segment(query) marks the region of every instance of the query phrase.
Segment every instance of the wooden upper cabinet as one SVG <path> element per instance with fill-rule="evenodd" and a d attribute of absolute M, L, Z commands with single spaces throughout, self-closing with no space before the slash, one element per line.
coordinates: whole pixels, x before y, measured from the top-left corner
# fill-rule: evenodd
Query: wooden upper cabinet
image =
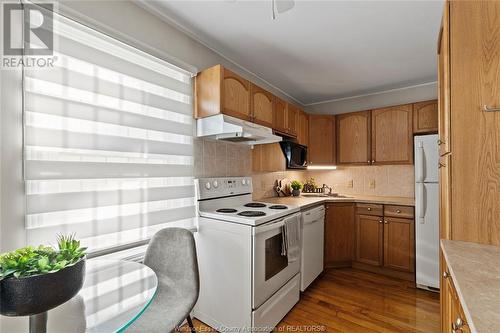
<path fill-rule="evenodd" d="M 414 103 L 413 108 L 413 133 L 415 134 L 438 133 L 438 104 L 437 100 L 433 100 L 424 102 Z"/>
<path fill-rule="evenodd" d="M 195 96 L 196 100 L 195 107 L 195 118 L 202 118 L 222 113 L 245 120 L 251 120 L 250 97 L 250 82 L 242 78 L 238 75 L 220 65 L 216 65 L 201 72 L 197 76 L 195 82 Z"/>
<path fill-rule="evenodd" d="M 450 132 L 451 121 L 451 112 L 450 101 L 451 103 L 450 88 L 451 83 L 450 76 L 450 20 L 449 22 L 450 6 L 448 0 L 445 4 L 443 13 L 441 30 L 440 31 L 438 43 L 438 115 L 439 151 L 441 156 L 451 152 Z"/>
<path fill-rule="evenodd" d="M 288 104 L 286 116 L 287 124 L 287 133 L 291 136 L 296 136 L 298 131 L 298 121 L 299 109 L 295 106 L 291 104 Z"/>
<path fill-rule="evenodd" d="M 356 217 L 356 261 L 375 266 L 382 266 L 383 262 L 383 218 L 378 216 L 362 215 L 357 214 Z"/>
<path fill-rule="evenodd" d="M 341 267 L 345 266 L 350 267 L 354 254 L 354 244 L 355 240 L 354 225 L 354 203 L 326 203 L 326 209 L 325 222 L 324 263 L 325 267 Z M 342 238 L 338 236 L 342 234 Z"/>
<path fill-rule="evenodd" d="M 274 110 L 273 125 L 273 129 L 277 131 L 282 133 L 286 133 L 287 131 L 287 103 L 281 99 L 277 97 L 275 97 L 274 102 Z"/>
<path fill-rule="evenodd" d="M 337 164 L 370 164 L 371 151 L 370 148 L 370 111 L 363 111 L 361 112 L 357 112 L 338 115 L 336 118 L 337 146 Z"/>
<path fill-rule="evenodd" d="M 309 117 L 309 134 L 308 157 L 308 161 L 309 165 L 335 165 L 335 159 L 335 116 L 329 115 L 311 115 Z"/>
<path fill-rule="evenodd" d="M 413 219 L 398 218 L 390 217 L 385 217 L 384 222 L 384 266 L 388 268 L 394 269 L 407 272 L 414 272 L 415 262 L 414 245 L 415 247 L 414 236 L 414 223 Z"/>
<path fill-rule="evenodd" d="M 273 124 L 274 96 L 270 93 L 265 90 L 254 84 L 251 84 L 251 115 L 253 122 L 272 128 Z"/>
<path fill-rule="evenodd" d="M 372 164 L 413 164 L 413 128 L 412 124 L 413 120 L 412 108 L 412 104 L 398 106 L 374 110 L 372 112 L 372 117 L 371 121 L 372 127 L 371 135 L 372 159 Z"/>
<path fill-rule="evenodd" d="M 246 120 L 251 120 L 250 105 L 250 82 L 242 78 L 228 69 L 224 68 L 223 71 L 223 82 L 222 80 L 223 91 L 222 106 L 223 104 L 222 112 L 225 114 Z"/>
<path fill-rule="evenodd" d="M 252 172 L 265 172 L 286 171 L 286 162 L 285 158 L 283 154 L 279 143 L 274 143 L 270 144 L 265 144 L 255 145 L 252 151 Z"/>
<path fill-rule="evenodd" d="M 298 122 L 297 126 L 298 130 L 297 133 L 297 137 L 298 143 L 302 145 L 309 146 L 309 115 L 303 111 L 299 111 L 298 116 Z"/>

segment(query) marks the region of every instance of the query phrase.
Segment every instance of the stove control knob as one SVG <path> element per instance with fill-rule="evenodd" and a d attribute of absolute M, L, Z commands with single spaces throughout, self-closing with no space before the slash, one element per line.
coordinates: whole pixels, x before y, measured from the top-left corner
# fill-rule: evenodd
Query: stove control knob
<path fill-rule="evenodd" d="M 205 187 L 208 191 L 211 187 L 211 184 L 212 183 L 208 182 L 205 184 Z"/>
<path fill-rule="evenodd" d="M 246 181 L 244 178 L 242 181 L 242 185 L 246 185 Z"/>
<path fill-rule="evenodd" d="M 219 185 L 217 180 L 214 180 L 213 183 L 212 182 L 214 188 L 217 188 Z"/>

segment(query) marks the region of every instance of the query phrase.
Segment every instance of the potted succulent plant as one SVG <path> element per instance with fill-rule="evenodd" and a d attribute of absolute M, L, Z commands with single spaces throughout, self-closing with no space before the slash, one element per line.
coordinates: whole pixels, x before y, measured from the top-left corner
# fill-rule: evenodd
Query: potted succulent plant
<path fill-rule="evenodd" d="M 300 194 L 300 190 L 301 190 L 303 186 L 301 182 L 296 180 L 295 180 L 291 182 L 292 192 L 292 196 L 299 196 Z"/>
<path fill-rule="evenodd" d="M 82 287 L 84 278 L 86 248 L 81 247 L 79 241 L 72 236 L 59 235 L 57 249 L 47 246 L 32 247 L 30 246 L 0 255 L 0 314 L 8 316 L 24 316 L 37 314 L 45 312 L 67 301 L 76 295 Z"/>

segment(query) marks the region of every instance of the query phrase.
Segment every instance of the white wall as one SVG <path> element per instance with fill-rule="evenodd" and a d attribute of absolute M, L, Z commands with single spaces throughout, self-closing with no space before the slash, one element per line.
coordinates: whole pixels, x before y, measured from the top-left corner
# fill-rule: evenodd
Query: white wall
<path fill-rule="evenodd" d="M 428 100 L 437 99 L 438 88 L 436 82 L 404 88 L 395 89 L 372 94 L 368 94 L 333 100 L 326 102 L 307 105 L 305 109 L 308 113 L 323 114 L 338 114 L 365 110 L 369 110 L 375 108 L 398 105 Z"/>

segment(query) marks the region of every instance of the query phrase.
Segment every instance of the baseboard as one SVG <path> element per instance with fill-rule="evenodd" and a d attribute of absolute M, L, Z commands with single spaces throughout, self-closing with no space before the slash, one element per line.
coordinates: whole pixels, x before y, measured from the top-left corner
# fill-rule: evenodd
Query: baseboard
<path fill-rule="evenodd" d="M 374 266 L 358 262 L 352 262 L 352 267 L 358 269 L 367 271 L 383 275 L 397 278 L 412 282 L 415 282 L 415 274 L 413 273 L 399 271 L 382 267 Z"/>

